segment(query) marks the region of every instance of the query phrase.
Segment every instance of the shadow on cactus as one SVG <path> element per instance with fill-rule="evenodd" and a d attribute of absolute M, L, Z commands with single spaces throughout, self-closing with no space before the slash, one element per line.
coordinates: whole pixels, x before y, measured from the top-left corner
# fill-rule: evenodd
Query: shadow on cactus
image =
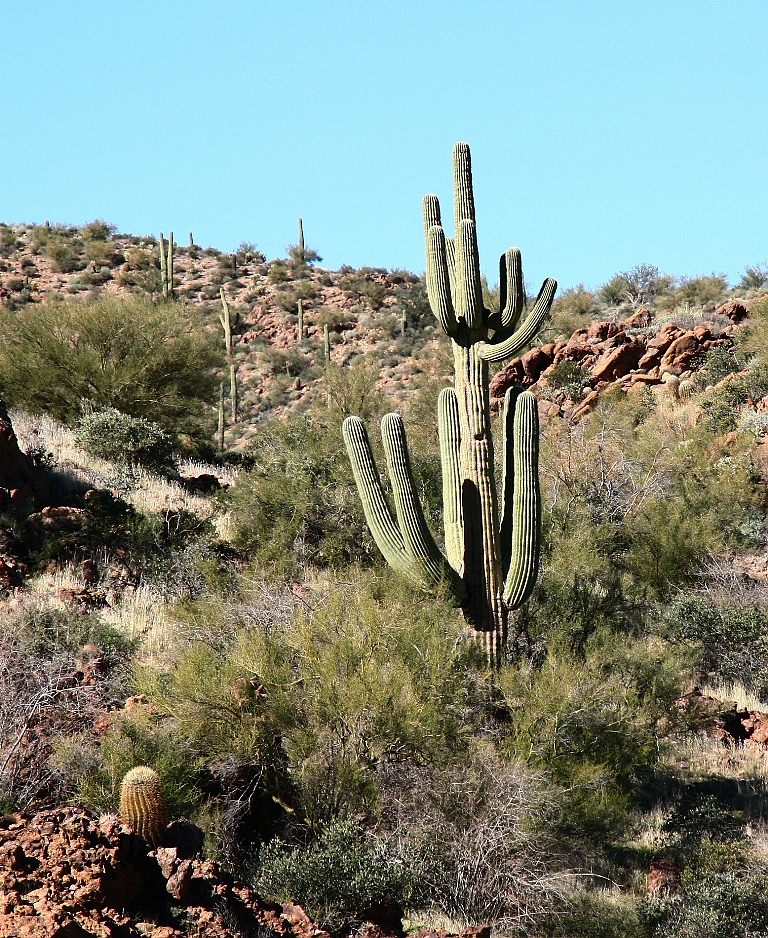
<path fill-rule="evenodd" d="M 397 413 L 382 418 L 381 431 L 395 506 L 394 516 L 387 501 L 364 424 L 357 416 L 345 419 L 343 433 L 368 525 L 381 553 L 392 567 L 429 591 L 445 583 L 460 606 L 471 631 L 482 642 L 491 663 L 496 664 L 505 644 L 508 614 L 526 601 L 535 585 L 539 564 L 541 516 L 538 474 L 538 413 L 534 395 L 515 387 L 506 393 L 503 412 L 504 456 L 500 517 L 495 479 L 489 392 L 489 365 L 511 358 L 529 345 L 543 327 L 555 295 L 556 281 L 546 279 L 533 306 L 527 311 L 520 250 L 512 247 L 500 258 L 500 309 L 487 309 L 483 303 L 469 146 L 459 142 L 453 150 L 455 239 L 445 237 L 438 199 L 433 194 L 424 197 L 423 212 L 427 260 L 427 287 L 430 307 L 452 344 L 455 372 L 454 388 L 443 389 L 437 405 L 442 468 L 445 551 L 441 550 L 427 527 L 410 464 L 403 421 Z"/>

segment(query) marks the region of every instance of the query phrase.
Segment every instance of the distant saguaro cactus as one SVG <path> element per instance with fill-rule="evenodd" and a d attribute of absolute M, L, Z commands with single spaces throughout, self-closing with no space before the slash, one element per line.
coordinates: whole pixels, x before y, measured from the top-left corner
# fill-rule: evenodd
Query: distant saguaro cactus
<path fill-rule="evenodd" d="M 394 516 L 387 501 L 364 424 L 357 416 L 345 419 L 343 433 L 368 525 L 380 550 L 390 565 L 427 590 L 445 584 L 461 607 L 471 631 L 482 642 L 492 665 L 498 662 L 506 640 L 508 613 L 527 601 L 538 575 L 540 544 L 540 498 L 538 474 L 538 414 L 535 396 L 516 387 L 507 391 L 503 409 L 504 457 L 500 518 L 495 477 L 489 394 L 489 364 L 511 358 L 532 342 L 548 317 L 557 286 L 555 280 L 546 279 L 532 308 L 527 312 L 520 250 L 510 247 L 500 261 L 500 310 L 489 310 L 483 306 L 469 146 L 458 142 L 453 151 L 455 240 L 445 237 L 437 196 L 424 197 L 423 214 L 427 259 L 427 288 L 431 309 L 453 344 L 456 387 L 444 389 L 439 396 L 438 417 L 443 482 L 444 553 L 427 527 L 410 464 L 403 421 L 397 413 L 382 418 L 381 431 L 395 506 Z"/>
<path fill-rule="evenodd" d="M 303 221 L 300 217 L 298 221 L 299 229 L 299 236 L 297 246 L 297 253 L 299 261 L 303 263 L 306 258 L 306 254 L 303 225 Z"/>
<path fill-rule="evenodd" d="M 169 238 L 167 246 L 167 253 L 162 231 L 159 237 L 159 246 L 162 295 L 164 299 L 173 299 L 174 261 L 174 239 L 173 232 L 169 232 Z"/>
<path fill-rule="evenodd" d="M 138 766 L 127 772 L 121 783 L 120 806 L 120 819 L 152 847 L 159 846 L 162 842 L 164 832 L 168 822 L 166 803 L 161 779 L 156 771 L 146 766 Z"/>

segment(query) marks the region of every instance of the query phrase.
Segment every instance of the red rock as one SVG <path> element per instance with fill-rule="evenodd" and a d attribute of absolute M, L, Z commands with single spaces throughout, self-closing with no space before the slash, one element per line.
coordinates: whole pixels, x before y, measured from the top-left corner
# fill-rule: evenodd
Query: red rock
<path fill-rule="evenodd" d="M 691 353 L 696 354 L 699 349 L 699 343 L 695 336 L 692 332 L 687 332 L 673 341 L 666 350 L 662 359 L 662 366 L 674 364 L 684 356 Z"/>
<path fill-rule="evenodd" d="M 643 354 L 643 346 L 639 343 L 632 341 L 602 355 L 591 369 L 590 374 L 593 381 L 597 382 L 614 380 L 628 374 L 633 368 L 637 367 L 639 361 Z"/>
<path fill-rule="evenodd" d="M 546 354 L 542 348 L 534 347 L 524 354 L 520 359 L 525 375 L 532 383 L 537 381 L 544 369 L 552 363 L 552 359 L 550 355 Z"/>
<path fill-rule="evenodd" d="M 748 307 L 744 302 L 734 299 L 727 301 L 715 310 L 715 314 L 729 318 L 732 322 L 737 323 L 742 321 L 748 316 Z"/>
<path fill-rule="evenodd" d="M 640 359 L 637 367 L 640 369 L 648 369 L 658 365 L 662 357 L 662 351 L 657 347 L 652 347 L 647 349 Z"/>

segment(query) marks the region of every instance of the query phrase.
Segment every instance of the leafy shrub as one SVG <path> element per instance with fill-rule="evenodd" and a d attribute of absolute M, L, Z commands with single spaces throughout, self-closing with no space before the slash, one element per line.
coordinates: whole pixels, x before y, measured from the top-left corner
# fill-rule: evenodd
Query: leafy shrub
<path fill-rule="evenodd" d="M 207 404 L 214 400 L 218 382 L 214 370 L 222 356 L 189 310 L 176 304 L 155 304 L 141 297 L 127 299 L 105 296 L 93 301 L 50 302 L 30 307 L 18 315 L 2 314 L 2 338 L 0 342 L 0 381 L 5 399 L 33 413 L 46 413 L 68 424 L 77 421 L 86 403 L 97 408 L 114 408 L 127 415 L 155 422 L 182 445 L 190 446 L 190 439 L 207 439 L 213 417 Z"/>
<path fill-rule="evenodd" d="M 261 850 L 255 886 L 260 893 L 284 901 L 297 902 L 326 927 L 334 931 L 358 926 L 378 912 L 391 915 L 393 906 L 403 908 L 413 907 L 419 884 L 418 868 L 384 842 L 373 837 L 362 830 L 356 821 L 347 820 L 334 823 L 321 833 L 317 840 L 303 847 L 292 847 L 277 839 Z"/>
<path fill-rule="evenodd" d="M 82 227 L 82 234 L 83 238 L 89 241 L 106 242 L 116 233 L 116 226 L 108 223 L 101 219 L 97 219 Z"/>
<path fill-rule="evenodd" d="M 513 716 L 504 744 L 511 753 L 535 766 L 545 767 L 556 779 L 567 786 L 569 805 L 562 822 L 565 831 L 605 835 L 607 830 L 620 828 L 627 794 L 658 757 L 657 738 L 660 717 L 666 716 L 680 692 L 677 660 L 659 650 L 604 630 L 589 641 L 584 658 L 564 649 L 552 638 L 546 658 L 538 666 L 529 660 L 503 669 L 499 678 L 500 688 Z"/>
<path fill-rule="evenodd" d="M 768 362 L 755 365 L 747 374 L 735 376 L 715 391 L 702 405 L 713 431 L 719 433 L 725 433 L 736 428 L 739 408 L 750 401 L 758 401 L 768 394 Z"/>
<path fill-rule="evenodd" d="M 658 268 L 652 265 L 642 264 L 635 267 L 628 271 L 617 274 L 600 289 L 599 294 L 601 300 L 609 305 L 618 306 L 624 303 L 628 302 L 636 306 L 645 305 L 654 301 L 657 296 L 669 289 L 672 278 L 660 274 Z"/>
<path fill-rule="evenodd" d="M 683 889 L 675 896 L 645 905 L 645 916 L 656 938 L 732 938 L 736 935 L 757 936 L 768 934 L 768 897 L 765 891 L 765 870 L 739 870 L 684 877 Z"/>
<path fill-rule="evenodd" d="M 162 428 L 147 419 L 128 416 L 113 408 L 109 408 L 82 417 L 76 425 L 75 440 L 89 454 L 109 461 L 131 465 L 141 465 L 160 471 L 168 471 L 173 468 L 172 455 L 172 440 Z"/>
<path fill-rule="evenodd" d="M 221 601 L 191 604 L 184 612 L 178 642 L 167 672 L 145 669 L 139 673 L 138 686 L 163 711 L 173 715 L 177 734 L 210 763 L 257 767 L 261 786 L 314 829 L 339 817 L 368 813 L 376 807 L 378 765 L 389 760 L 429 762 L 463 751 L 469 705 L 477 695 L 469 664 L 475 661 L 475 649 L 460 641 L 458 617 L 441 599 L 425 605 L 391 579 L 385 581 L 354 570 L 310 610 L 287 601 L 277 588 L 267 586 L 250 603 L 222 609 Z"/>
<path fill-rule="evenodd" d="M 55 762 L 58 770 L 76 781 L 79 801 L 95 812 L 113 812 L 119 803 L 120 783 L 126 772 L 138 765 L 150 765 L 161 777 L 165 796 L 171 816 L 186 817 L 204 801 L 202 762 L 190 749 L 185 740 L 177 738 L 172 726 L 147 707 L 136 706 L 128 714 L 115 712 L 97 747 L 89 734 L 62 739 L 57 744 Z"/>
<path fill-rule="evenodd" d="M 557 364 L 547 376 L 547 386 L 551 391 L 565 395 L 575 400 L 580 399 L 584 394 L 585 388 L 591 387 L 589 370 L 577 363 L 567 360 L 563 360 Z"/>
<path fill-rule="evenodd" d="M 747 266 L 744 273 L 741 277 L 739 286 L 745 289 L 752 290 L 758 290 L 765 286 L 768 282 L 768 265 L 761 264 L 757 265 Z"/>
<path fill-rule="evenodd" d="M 696 385 L 701 389 L 717 384 L 729 375 L 744 369 L 745 363 L 737 354 L 733 348 L 726 346 L 716 346 L 708 350 L 701 365 L 695 376 Z"/>
<path fill-rule="evenodd" d="M 569 337 L 579 328 L 583 327 L 586 321 L 593 319 L 598 311 L 598 301 L 595 294 L 581 284 L 561 292 L 553 304 L 550 321 L 547 327 L 547 335 Z"/>
<path fill-rule="evenodd" d="M 700 675 L 716 678 L 726 685 L 740 682 L 759 696 L 768 692 L 768 611 L 756 603 L 744 603 L 697 593 L 692 595 L 682 594 L 670 608 L 664 620 L 665 634 L 669 639 L 691 647 L 695 655 L 693 664 Z"/>
<path fill-rule="evenodd" d="M 286 573 L 307 564 L 319 566 L 338 566 L 357 561 L 371 561 L 373 548 L 363 517 L 339 427 L 320 412 L 260 424 L 248 450 L 255 464 L 253 469 L 239 477 L 229 496 L 236 527 L 235 544 L 248 551 L 258 563 Z"/>
<path fill-rule="evenodd" d="M 61 237 L 54 237 L 49 240 L 45 247 L 46 253 L 53 263 L 54 269 L 60 272 L 69 273 L 82 269 L 83 265 L 78 244 L 69 239 Z"/>

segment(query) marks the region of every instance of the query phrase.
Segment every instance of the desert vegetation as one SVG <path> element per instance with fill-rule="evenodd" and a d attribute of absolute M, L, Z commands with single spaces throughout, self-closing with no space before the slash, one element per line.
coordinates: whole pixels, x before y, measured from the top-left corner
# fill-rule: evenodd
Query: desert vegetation
<path fill-rule="evenodd" d="M 32 837 L 65 819 L 71 838 L 136 836 L 133 853 L 171 870 L 153 926 L 193 935 L 194 882 L 218 882 L 217 934 L 252 934 L 235 912 L 247 889 L 288 909 L 299 903 L 320 928 L 345 936 L 376 924 L 386 934 L 489 925 L 500 935 L 648 938 L 768 934 L 765 895 L 768 789 L 768 298 L 764 266 L 753 264 L 733 287 L 720 274 L 675 278 L 644 262 L 601 285 L 526 295 L 519 251 L 503 254 L 501 284 L 482 282 L 477 252 L 468 147 L 456 148 L 457 240 L 447 237 L 435 197 L 425 200 L 426 275 L 372 268 L 324 270 L 302 233 L 284 258 L 268 259 L 250 242 L 231 255 L 166 238 L 133 238 L 100 221 L 74 226 L 0 225 L 0 373 L 2 469 L 0 480 L 0 838 L 0 874 L 14 905 L 33 908 Z M 181 875 L 182 833 L 209 865 Z M 65 906 L 78 923 L 111 897 Z M 382 420 L 383 444 L 366 430 Z"/>

